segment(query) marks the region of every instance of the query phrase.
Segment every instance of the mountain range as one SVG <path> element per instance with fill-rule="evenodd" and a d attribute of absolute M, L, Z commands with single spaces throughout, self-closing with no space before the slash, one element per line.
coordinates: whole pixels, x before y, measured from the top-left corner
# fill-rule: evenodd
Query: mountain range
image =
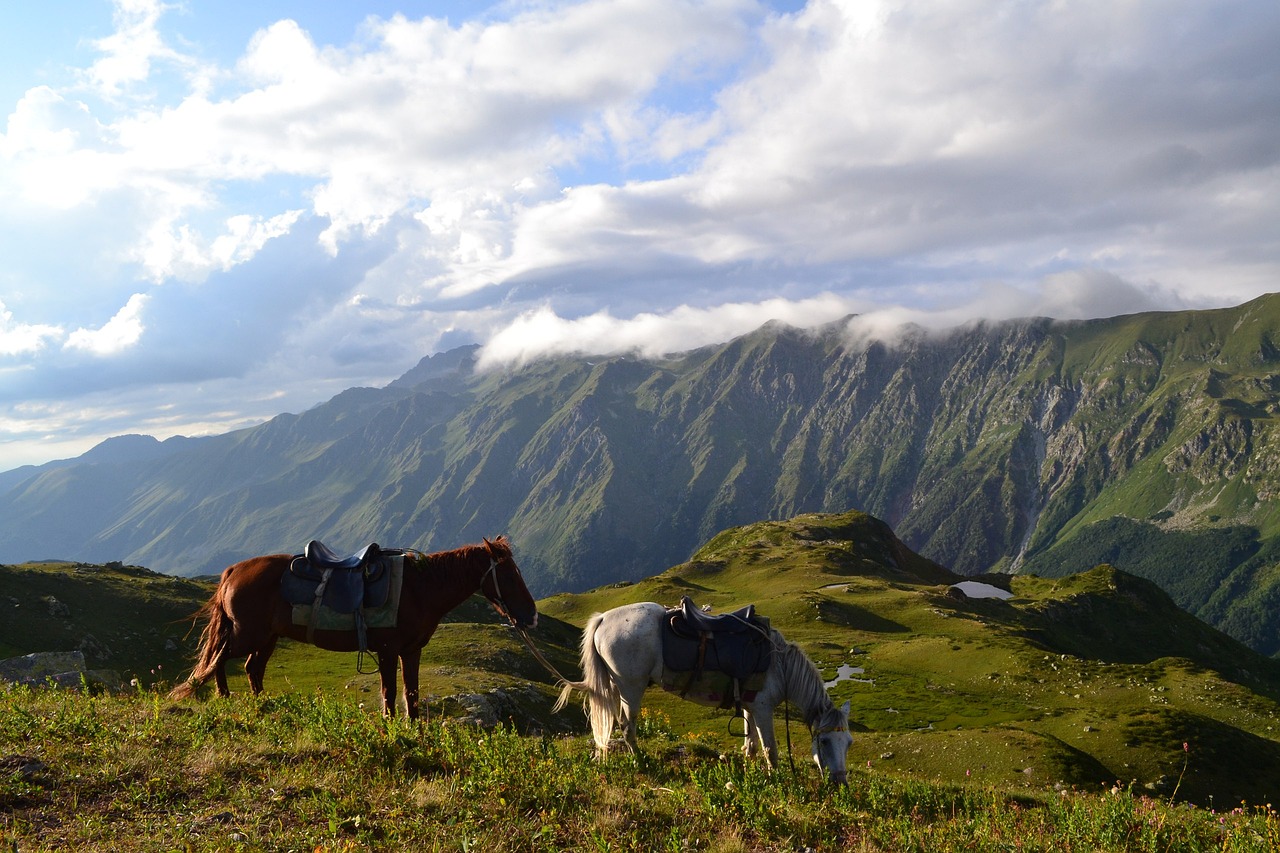
<path fill-rule="evenodd" d="M 679 563 L 720 530 L 760 520 L 858 508 L 886 520 L 910 548 L 959 573 L 1005 572 L 1057 577 L 1105 562 L 1154 581 L 1185 609 L 1268 656 L 1280 652 L 1280 522 L 1274 498 L 1280 485 L 1280 445 L 1274 425 L 1280 408 L 1280 296 L 1270 295 L 1234 308 L 1062 322 L 1041 318 L 929 331 L 908 326 L 888 337 L 859 334 L 855 317 L 807 331 L 773 323 L 732 341 L 660 359 L 558 357 L 503 370 L 476 371 L 474 346 L 431 356 L 385 388 L 353 388 L 310 410 L 225 435 L 160 442 L 139 435 L 112 439 L 79 458 L 0 473 L 0 562 L 53 558 L 137 564 L 175 575 L 205 575 L 252 554 L 298 550 L 312 537 L 351 551 L 369 542 L 431 550 L 506 532 L 513 539 L 530 587 L 539 595 L 637 580 Z"/>

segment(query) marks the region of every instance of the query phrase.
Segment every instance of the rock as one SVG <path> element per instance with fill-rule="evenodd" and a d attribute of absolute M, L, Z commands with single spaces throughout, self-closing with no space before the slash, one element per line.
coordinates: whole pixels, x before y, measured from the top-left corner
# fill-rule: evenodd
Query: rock
<path fill-rule="evenodd" d="M 0 660 L 0 682 L 36 687 L 48 686 L 77 689 L 87 685 L 102 687 L 112 690 L 121 689 L 121 676 L 117 672 L 109 670 L 86 670 L 84 652 L 75 650 L 68 652 L 40 652 L 18 657 Z"/>
<path fill-rule="evenodd" d="M 47 606 L 49 616 L 59 618 L 68 618 L 72 615 L 70 609 L 67 605 L 51 595 L 45 598 L 44 601 Z"/>
<path fill-rule="evenodd" d="M 543 696 L 531 685 L 523 685 L 505 688 L 495 688 L 484 694 L 479 693 L 457 694 L 449 698 L 458 703 L 464 711 L 463 721 L 485 728 L 491 728 L 507 720 L 522 721 L 529 719 L 528 708 L 530 704 L 540 702 Z"/>
<path fill-rule="evenodd" d="M 111 650 L 104 644 L 91 634 L 86 634 L 80 641 L 77 648 L 85 657 L 92 657 L 101 660 L 109 660 L 112 655 Z"/>
<path fill-rule="evenodd" d="M 26 684 L 36 686 L 43 684 L 46 680 L 60 674 L 71 672 L 82 673 L 85 669 L 85 658 L 83 653 L 78 650 L 69 652 L 40 652 L 18 657 L 0 660 L 0 680 L 20 684 Z"/>

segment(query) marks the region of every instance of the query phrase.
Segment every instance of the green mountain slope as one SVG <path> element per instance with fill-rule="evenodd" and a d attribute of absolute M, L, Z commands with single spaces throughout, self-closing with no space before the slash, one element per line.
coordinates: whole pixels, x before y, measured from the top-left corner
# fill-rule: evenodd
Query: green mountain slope
<path fill-rule="evenodd" d="M 1236 308 L 1062 323 L 1042 319 L 966 326 L 938 333 L 906 328 L 892 343 L 852 336 L 845 321 L 807 332 L 772 323 L 733 341 L 660 360 L 559 358 L 481 375 L 471 370 L 474 348 L 433 356 L 384 389 L 352 389 L 303 414 L 281 416 L 259 427 L 164 448 L 164 453 L 97 453 L 0 481 L 0 558 L 11 562 L 48 557 L 139 563 L 177 574 L 208 574 L 251 554 L 300 549 L 312 537 L 353 550 L 371 541 L 433 550 L 505 532 L 513 538 L 532 587 L 540 594 L 644 577 L 683 559 L 721 529 L 758 520 L 861 507 L 890 523 L 911 548 L 963 574 L 1031 569 L 1045 576 L 1080 567 L 1071 555 L 1086 552 L 1161 584 L 1184 607 L 1268 654 L 1280 653 L 1280 561 L 1275 558 L 1280 449 L 1275 425 L 1280 399 L 1280 296 L 1268 296 Z"/>
<path fill-rule="evenodd" d="M 190 636 L 191 615 L 206 601 L 213 588 L 208 583 L 156 573 L 141 567 L 51 562 L 19 565 L 0 565 L 0 659 L 38 652 L 83 651 L 87 668 L 115 671 L 125 683 L 136 677 L 142 685 L 179 678 L 190 664 L 195 637 Z"/>
<path fill-rule="evenodd" d="M 673 604 L 686 594 L 721 611 L 752 602 L 790 639 L 799 642 L 833 681 L 842 665 L 858 667 L 856 675 L 829 688 L 835 701 L 851 700 L 855 735 L 850 762 L 887 774 L 1016 788 L 1126 786 L 1155 797 L 1184 796 L 1201 803 L 1270 802 L 1280 782 L 1280 667 L 1182 611 L 1153 584 L 1105 565 L 1061 580 L 1022 575 L 987 578 L 1012 589 L 1012 599 L 970 598 L 951 590 L 960 577 L 910 552 L 881 521 L 857 512 L 838 515 L 806 515 L 724 531 L 688 561 L 645 581 L 549 598 L 540 605 L 543 613 L 581 626 L 591 613 L 640 599 Z M 726 718 L 653 689 L 645 702 L 673 719 L 676 727 L 723 731 Z"/>
<path fill-rule="evenodd" d="M 981 578 L 1012 590 L 1009 600 L 963 596 L 951 586 L 963 578 L 911 551 L 883 522 L 861 512 L 809 515 L 727 529 L 709 540 L 691 559 L 645 580 L 543 599 L 536 642 L 558 670 L 576 678 L 579 629 L 592 612 L 644 599 L 674 605 L 684 594 L 721 612 L 751 602 L 819 665 L 837 702 L 851 701 L 855 743 L 849 761 L 875 775 L 1042 793 L 1065 787 L 1091 791 L 1117 784 L 1155 798 L 1228 806 L 1274 802 L 1280 779 L 1280 666 L 1183 612 L 1153 584 L 1105 565 L 1061 579 L 999 575 Z M 89 663 L 138 674 L 145 687 L 182 676 L 193 654 L 184 616 L 205 599 L 210 586 L 129 567 L 46 565 L 0 568 L 0 605 L 25 616 L 0 621 L 0 651 L 7 654 L 66 649 L 90 629 L 112 653 Z M 552 716 L 555 683 L 484 602 L 474 598 L 455 611 L 430 642 L 422 662 L 423 691 L 429 714 L 475 718 L 586 739 L 585 718 L 574 707 Z M 358 658 L 285 641 L 271 661 L 265 682 L 268 695 L 318 692 L 363 698 L 374 714 L 377 674 L 357 671 Z M 736 748 L 728 713 L 696 706 L 654 688 L 645 695 L 649 730 L 684 735 L 723 752 Z M 45 611 L 49 594 L 68 604 L 69 614 L 53 617 Z M 804 725 L 792 720 L 792 738 L 803 755 Z M 238 666 L 232 666 L 232 691 L 248 689 Z M 778 715 L 779 739 L 787 737 L 783 717 Z"/>

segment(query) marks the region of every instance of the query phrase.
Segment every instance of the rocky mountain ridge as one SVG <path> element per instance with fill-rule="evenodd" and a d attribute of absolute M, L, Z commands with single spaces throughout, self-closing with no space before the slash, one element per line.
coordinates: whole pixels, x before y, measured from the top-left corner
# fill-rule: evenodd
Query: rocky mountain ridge
<path fill-rule="evenodd" d="M 1276 538 L 1280 451 L 1275 425 L 1280 406 L 1280 297 L 1268 296 L 1229 310 L 1145 314 L 1067 324 L 1044 319 L 969 325 L 940 333 L 908 328 L 889 340 L 856 335 L 856 317 L 807 331 L 772 323 L 735 340 L 661 360 L 556 358 L 497 373 L 473 372 L 474 348 L 438 354 L 384 389 L 351 389 L 307 412 L 154 454 L 43 467 L 0 491 L 0 561 L 58 557 L 97 561 L 122 560 L 177 574 L 206 574 L 251 554 L 296 550 L 313 537 L 353 550 L 370 541 L 432 550 L 505 532 L 513 538 L 530 584 L 539 595 L 643 577 L 685 558 L 719 530 L 755 521 L 858 508 L 885 519 L 911 548 L 963 574 L 996 570 L 1059 574 L 1080 552 L 1160 582 L 1181 605 L 1269 655 L 1280 650 Z M 1170 565 L 1143 562 L 1154 542 L 1182 542 Z"/>

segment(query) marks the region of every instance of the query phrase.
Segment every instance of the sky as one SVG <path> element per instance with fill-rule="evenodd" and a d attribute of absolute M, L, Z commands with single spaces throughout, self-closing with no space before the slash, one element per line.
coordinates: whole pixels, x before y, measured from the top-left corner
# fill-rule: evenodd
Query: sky
<path fill-rule="evenodd" d="M 307 0 L 58 0 L 52 3 L 0 3 L 0 470 L 76 456 L 111 435 L 214 435 L 308 408 L 351 386 L 383 386 L 435 351 L 479 342 L 485 367 L 500 370 L 549 354 L 670 353 L 729 339 L 773 319 L 808 327 L 855 314 L 869 328 L 912 322 L 935 328 L 1030 315 L 1076 318 L 1233 305 L 1280 288 L 1280 7 L 1274 0 L 625 0 L 474 2 Z"/>

